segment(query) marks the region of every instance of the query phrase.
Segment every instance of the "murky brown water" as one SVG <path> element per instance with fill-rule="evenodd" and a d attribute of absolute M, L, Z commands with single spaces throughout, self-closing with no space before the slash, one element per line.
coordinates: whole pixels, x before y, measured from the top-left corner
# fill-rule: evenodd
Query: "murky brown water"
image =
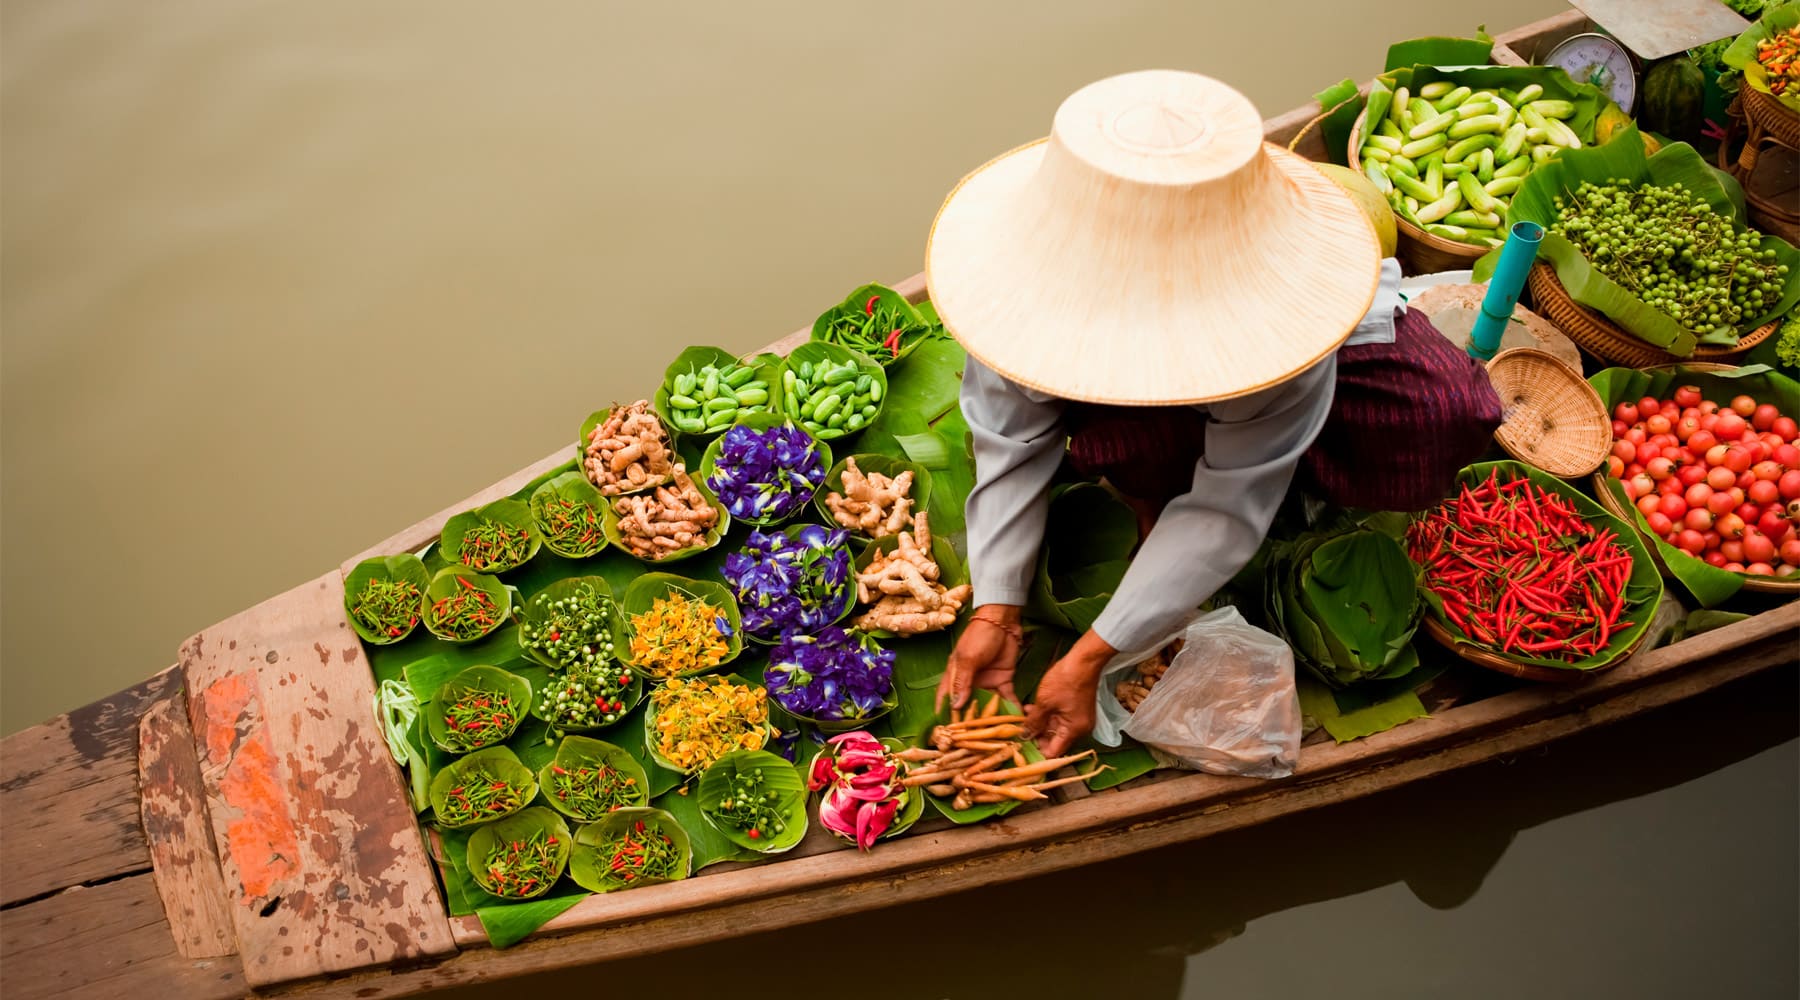
<path fill-rule="evenodd" d="M 344 557 L 558 447 L 595 406 L 643 393 L 680 345 L 752 349 L 804 323 L 859 282 L 913 274 L 939 199 L 968 167 L 1044 131 L 1060 97 L 1093 78 L 1150 65 L 1197 69 L 1234 82 L 1272 115 L 1342 75 L 1369 76 L 1393 38 L 1523 22 L 1562 9 L 1552 0 L 1414 5 L 1302 0 L 1281 5 L 1033 2 L 646 4 L 420 2 L 275 4 L 220 0 L 12 0 L 0 8 L 0 508 L 3 538 L 0 731 L 11 732 L 137 681 L 170 662 L 182 637 L 335 566 Z M 1794 791 L 1791 741 L 1683 787 L 1636 804 L 1612 804 L 1521 833 L 1474 902 L 1447 914 L 1424 908 L 1393 882 L 1421 866 L 1466 884 L 1465 842 L 1536 821 L 1534 787 L 1395 847 L 1380 810 L 1333 825 L 1301 821 L 1203 853 L 1167 880 L 1169 853 L 1036 883 L 1007 908 L 1030 926 L 1057 895 L 1083 896 L 1077 929 L 1042 937 L 1025 981 L 1044 995 L 1097 992 L 1110 976 L 1144 976 L 1142 995 L 1284 995 L 1314 988 L 1354 996 L 1537 992 L 1678 995 L 1669 936 L 1726 950 L 1716 982 L 1792 984 L 1792 959 L 1764 969 L 1766 936 L 1793 943 Z M 920 996 L 1002 986 L 993 969 L 948 967 Z M 755 947 L 799 947 L 798 935 L 708 953 L 719 986 Z M 1600 788 L 1631 787 L 1633 756 L 1613 752 L 1618 773 L 1586 773 Z M 1274 911 L 1229 945 L 1182 957 L 1252 916 Z M 1740 887 L 1781 890 L 1787 909 L 1743 896 Z M 1486 786 L 1446 782 L 1439 795 L 1469 800 Z M 1581 961 L 1597 934 L 1613 944 L 1596 962 Z M 968 902 L 907 911 L 935 920 Z M 1091 933 L 1102 943 L 1083 957 L 1070 945 Z"/>

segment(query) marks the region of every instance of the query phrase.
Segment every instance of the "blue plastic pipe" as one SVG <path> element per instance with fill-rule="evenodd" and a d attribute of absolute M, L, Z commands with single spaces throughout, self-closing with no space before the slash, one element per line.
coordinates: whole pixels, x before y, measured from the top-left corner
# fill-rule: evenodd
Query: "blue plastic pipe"
<path fill-rule="evenodd" d="M 1511 226 L 1477 318 L 1472 329 L 1469 355 L 1484 362 L 1491 359 L 1497 351 L 1544 234 L 1542 227 L 1532 222 L 1518 222 Z"/>

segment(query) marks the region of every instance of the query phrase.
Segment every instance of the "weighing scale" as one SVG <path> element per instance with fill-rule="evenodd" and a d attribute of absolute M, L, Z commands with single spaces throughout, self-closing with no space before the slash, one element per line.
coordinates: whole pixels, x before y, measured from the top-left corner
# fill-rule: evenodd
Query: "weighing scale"
<path fill-rule="evenodd" d="M 1575 80 L 1595 84 L 1626 112 L 1633 112 L 1643 68 L 1650 62 L 1723 38 L 1738 35 L 1748 28 L 1749 23 L 1719 0 L 1570 0 L 1571 4 L 1604 31 L 1573 36 L 1555 46 L 1540 63 L 1563 69 Z"/>

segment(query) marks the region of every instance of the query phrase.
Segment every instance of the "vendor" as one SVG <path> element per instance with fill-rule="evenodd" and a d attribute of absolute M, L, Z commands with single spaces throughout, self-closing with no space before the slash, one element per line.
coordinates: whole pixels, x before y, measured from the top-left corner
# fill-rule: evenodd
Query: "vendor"
<path fill-rule="evenodd" d="M 977 480 L 965 510 L 975 609 L 937 691 L 939 701 L 963 707 L 976 687 L 1009 695 L 1022 643 L 1022 613 L 1044 534 L 1052 479 L 1066 456 L 1082 475 L 1106 479 L 1133 503 L 1146 536 L 1105 611 L 1041 680 L 1028 716 L 1044 754 L 1058 756 L 1093 729 L 1101 670 L 1120 652 L 1144 652 L 1164 640 L 1246 564 L 1261 544 L 1300 460 L 1331 412 L 1337 350 L 1354 331 L 1391 340 L 1399 271 L 1352 199 L 1304 158 L 1263 143 L 1261 121 L 1247 98 L 1215 80 L 1179 71 L 1150 71 L 1106 79 L 1075 92 L 1058 110 L 1050 137 L 1006 153 L 967 176 L 948 197 L 933 227 L 925 266 L 931 298 L 948 330 L 969 353 L 960 404 L 972 431 Z"/>

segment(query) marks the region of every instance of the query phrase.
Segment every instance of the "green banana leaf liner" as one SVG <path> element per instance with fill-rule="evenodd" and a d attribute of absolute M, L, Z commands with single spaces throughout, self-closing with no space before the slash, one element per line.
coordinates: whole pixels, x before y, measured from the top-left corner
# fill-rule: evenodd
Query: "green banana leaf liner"
<path fill-rule="evenodd" d="M 519 621 L 536 629 L 541 628 L 550 618 L 550 606 L 553 602 L 573 596 L 584 587 L 590 587 L 602 598 L 611 603 L 610 628 L 614 645 L 613 658 L 623 660 L 628 646 L 628 633 L 624 618 L 619 609 L 619 601 L 614 596 L 609 582 L 602 576 L 579 576 L 565 578 L 552 583 L 519 602 L 516 611 Z M 549 656 L 527 644 L 523 628 L 518 636 L 521 652 L 525 657 L 554 671 L 563 670 L 562 666 Z"/>
<path fill-rule="evenodd" d="M 1642 371 L 1626 368 L 1608 368 L 1588 379 L 1610 413 L 1621 402 L 1650 396 L 1667 399 L 1676 387 L 1698 385 L 1706 399 L 1722 403 L 1740 394 L 1750 394 L 1762 402 L 1774 403 L 1784 414 L 1800 414 L 1800 382 L 1765 366 L 1747 366 L 1720 372 L 1691 370 L 1682 365 L 1653 371 Z M 1624 509 L 1630 510 L 1633 523 L 1647 545 L 1653 546 L 1669 573 L 1702 607 L 1713 608 L 1736 595 L 1750 577 L 1710 565 L 1652 534 L 1643 514 L 1625 496 L 1622 483 L 1600 471 L 1595 478 L 1595 488 L 1609 490 Z"/>
<path fill-rule="evenodd" d="M 1723 55 L 1723 63 L 1741 71 L 1746 81 L 1753 87 L 1771 96 L 1795 113 L 1800 113 L 1800 87 L 1789 86 L 1784 94 L 1776 95 L 1770 90 L 1768 70 L 1756 59 L 1757 45 L 1800 23 L 1800 3 L 1789 3 L 1766 8 L 1760 19 L 1755 22 L 1726 49 Z"/>
<path fill-rule="evenodd" d="M 467 870 L 476 883 L 486 892 L 502 899 L 523 900 L 539 897 L 550 890 L 566 870 L 573 849 L 573 839 L 563 818 L 551 810 L 540 807 L 530 807 L 505 818 L 477 828 L 469 837 L 466 858 Z M 524 893 L 504 893 L 493 881 L 489 869 L 489 857 L 505 849 L 509 843 L 524 840 L 541 832 L 554 840 L 552 875 L 540 885 Z"/>
<path fill-rule="evenodd" d="M 1420 664 L 1413 640 L 1424 610 L 1420 567 L 1413 563 L 1398 539 L 1357 525 L 1338 532 L 1311 532 L 1293 541 L 1273 544 L 1265 577 L 1265 609 L 1271 621 L 1293 649 L 1297 661 L 1327 686 L 1340 690 L 1352 684 L 1405 676 Z M 1328 561 L 1321 567 L 1315 559 L 1322 551 Z"/>
<path fill-rule="evenodd" d="M 965 566 L 948 539 L 934 533 L 930 540 L 930 555 L 939 567 L 938 583 L 948 590 L 969 582 L 969 575 Z M 866 570 L 878 554 L 891 553 L 898 548 L 898 536 L 887 536 L 870 542 L 852 564 L 857 574 Z M 945 628 L 923 633 L 897 633 L 883 629 L 867 629 L 857 626 L 858 630 L 874 637 L 886 639 L 905 639 L 955 628 L 955 622 Z M 858 604 L 853 613 L 852 625 L 870 607 Z M 966 599 L 958 612 L 959 619 L 972 602 Z"/>
<path fill-rule="evenodd" d="M 836 520 L 827 503 L 827 497 L 833 493 L 842 494 L 844 490 L 843 475 L 852 459 L 860 470 L 864 475 L 880 474 L 893 479 L 910 470 L 914 477 L 907 494 L 913 499 L 913 512 L 928 511 L 932 480 L 930 470 L 922 464 L 893 456 L 875 453 L 860 453 L 836 461 L 830 468 L 813 501 L 814 506 L 827 526 L 843 527 Z M 869 534 L 848 528 L 857 537 L 867 538 Z"/>
<path fill-rule="evenodd" d="M 609 418 L 616 406 L 593 412 L 580 424 L 575 452 L 576 470 L 586 478 L 586 448 L 591 433 Z M 635 488 L 622 490 L 621 496 L 640 493 L 670 482 L 667 478 L 659 479 L 653 476 L 648 478 L 645 484 Z M 665 444 L 673 455 L 675 447 L 669 424 L 652 402 L 652 408 L 662 426 Z"/>
<path fill-rule="evenodd" d="M 740 417 L 760 413 L 777 414 L 781 413 L 782 357 L 769 353 L 738 357 L 720 348 L 708 346 L 694 346 L 683 350 L 667 367 L 652 401 L 653 408 L 666 429 L 687 438 L 706 439 L 715 437 L 731 426 L 729 422 L 713 428 L 695 431 L 679 428 L 669 401 L 677 375 L 697 372 L 708 364 L 720 367 L 730 364 L 748 365 L 756 372 L 752 380 L 767 382 L 768 400 L 761 404 L 743 404 L 737 411 Z"/>
<path fill-rule="evenodd" d="M 1673 143 L 1646 157 L 1642 136 L 1633 124 L 1604 146 L 1566 151 L 1531 172 L 1512 199 L 1510 217 L 1513 222 L 1530 221 L 1548 229 L 1557 216 L 1555 197 L 1578 187 L 1582 180 L 1600 184 L 1619 178 L 1634 186 L 1679 184 L 1705 199 L 1718 213 L 1730 216 L 1741 230 L 1747 226 L 1742 192 L 1736 181 L 1713 168 L 1687 143 Z M 1539 247 L 1539 259 L 1553 266 L 1560 282 L 1573 300 L 1600 312 L 1635 337 L 1679 357 L 1688 357 L 1699 343 L 1732 346 L 1744 335 L 1786 314 L 1800 302 L 1800 251 L 1774 235 L 1764 235 L 1760 248 L 1776 252 L 1776 261 L 1789 267 L 1777 306 L 1700 338 L 1660 310 L 1650 306 L 1592 266 L 1573 243 L 1547 230 Z M 1487 281 L 1494 271 L 1500 252 L 1498 248 L 1475 263 L 1473 281 Z"/>
<path fill-rule="evenodd" d="M 1045 535 L 1025 612 L 1032 621 L 1084 633 L 1093 624 L 1122 580 L 1139 539 L 1135 513 L 1105 488 L 1094 483 L 1075 483 L 1052 490 Z"/>
<path fill-rule="evenodd" d="M 525 503 L 512 499 L 502 499 L 453 516 L 446 523 L 439 538 L 439 549 L 444 559 L 451 565 L 463 565 L 462 545 L 465 533 L 485 520 L 516 529 L 525 529 L 529 534 L 529 547 L 524 557 L 516 561 L 471 568 L 479 572 L 494 574 L 507 572 L 530 561 L 542 546 L 542 540 L 530 507 Z"/>
<path fill-rule="evenodd" d="M 496 746 L 473 752 L 457 759 L 433 776 L 430 789 L 430 798 L 437 824 L 448 829 L 459 829 L 492 821 L 517 812 L 525 807 L 538 793 L 534 773 L 521 762 L 510 748 L 503 746 Z M 518 790 L 519 805 L 513 809 L 491 815 L 481 816 L 464 823 L 452 824 L 445 821 L 443 815 L 451 790 L 481 774 L 488 774 Z"/>
<path fill-rule="evenodd" d="M 689 836 L 672 815 L 660 809 L 640 807 L 618 810 L 602 820 L 582 826 L 576 833 L 569 868 L 570 875 L 579 885 L 593 892 L 601 893 L 688 878 L 692 860 L 692 851 Z M 668 835 L 677 850 L 680 861 L 672 878 L 642 878 L 629 882 L 621 881 L 610 869 L 610 857 L 602 857 L 602 846 L 616 836 L 634 828 L 639 823 L 643 824 L 645 834 L 654 831 Z"/>
<path fill-rule="evenodd" d="M 554 758 L 538 771 L 540 792 L 553 809 L 577 822 L 584 823 L 597 821 L 609 813 L 591 815 L 569 803 L 555 791 L 554 780 L 556 769 L 572 770 L 585 767 L 604 768 L 621 773 L 634 784 L 635 793 L 629 795 L 624 807 L 641 807 L 649 802 L 649 781 L 644 767 L 624 749 L 613 744 L 583 736 L 571 735 L 563 738 L 558 745 Z"/>
<path fill-rule="evenodd" d="M 790 850 L 801 842 L 808 829 L 808 795 L 805 783 L 793 765 L 775 754 L 765 751 L 736 751 L 721 758 L 701 774 L 696 793 L 702 814 L 710 825 L 733 844 L 761 854 L 779 854 Z M 765 776 L 765 789 L 778 794 L 777 809 L 787 822 L 781 834 L 754 838 L 715 815 L 716 809 L 730 794 L 730 780 L 738 774 L 761 773 Z"/>
<path fill-rule="evenodd" d="M 877 721 L 886 717 L 898 708 L 900 701 L 900 679 L 896 671 L 889 692 L 879 708 L 867 715 L 851 719 L 822 719 L 790 711 L 784 708 L 771 696 L 770 703 L 772 711 L 779 714 L 781 719 L 790 720 L 810 726 L 824 733 L 835 734 L 868 728 Z M 872 635 L 858 630 L 846 630 L 866 650 L 880 651 L 883 647 L 875 641 Z"/>
<path fill-rule="evenodd" d="M 1564 670 L 1587 671 L 1606 666 L 1629 651 L 1648 628 L 1664 591 L 1662 578 L 1637 532 L 1569 484 L 1529 465 L 1510 461 L 1476 463 L 1459 472 L 1458 485 L 1474 486 L 1486 480 L 1491 470 L 1498 469 L 1502 482 L 1524 475 L 1536 486 L 1570 501 L 1584 521 L 1598 529 L 1610 530 L 1632 557 L 1632 570 L 1625 587 L 1626 601 L 1621 616 L 1634 624 L 1611 635 L 1606 649 L 1573 663 L 1519 653 L 1504 653 L 1465 635 L 1443 612 L 1441 597 L 1421 587 L 1431 615 L 1457 643 L 1504 657 L 1518 663 Z"/>
<path fill-rule="evenodd" d="M 742 650 L 742 630 L 739 607 L 729 587 L 717 581 L 692 579 L 671 574 L 651 572 L 637 577 L 627 588 L 620 602 L 628 636 L 635 635 L 631 625 L 632 618 L 650 611 L 656 600 L 677 592 L 690 599 L 698 599 L 722 610 L 729 632 L 726 637 L 728 648 L 724 658 L 715 666 L 666 675 L 652 673 L 632 655 L 629 637 L 624 648 L 626 663 L 652 684 L 672 677 L 685 678 L 711 673 L 734 661 Z"/>
<path fill-rule="evenodd" d="M 833 466 L 832 450 L 825 441 L 799 427 L 798 423 L 780 414 L 759 413 L 741 418 L 732 426 L 744 426 L 758 432 L 784 426 L 792 426 L 813 438 L 813 450 L 818 456 L 822 468 L 829 471 Z M 716 497 L 717 492 L 713 482 L 723 445 L 723 433 L 709 444 L 702 456 L 700 464 L 700 478 Z M 781 517 L 737 517 L 738 522 L 758 527 L 769 527 L 785 524 L 804 514 L 808 509 L 808 502 L 801 502 L 790 513 Z M 815 491 L 814 501 L 823 487 L 824 479 Z"/>
<path fill-rule="evenodd" d="M 994 817 L 1006 815 L 1024 803 L 1014 800 L 997 803 L 974 804 L 969 809 L 959 810 L 952 807 L 952 799 L 926 794 L 933 808 L 941 815 L 959 825 L 981 822 Z M 995 714 L 1004 715 L 1022 714 L 1019 706 L 992 692 L 976 691 L 970 701 L 983 710 L 994 699 L 1000 699 L 1002 708 Z M 1022 741 L 1021 752 L 1028 762 L 1035 763 L 1045 759 L 1032 739 Z M 950 723 L 950 709 L 947 704 L 938 714 L 933 723 L 933 727 Z"/>
<path fill-rule="evenodd" d="M 514 591 L 496 576 L 480 573 L 462 566 L 448 566 L 435 574 L 427 585 L 421 617 L 423 623 L 431 634 L 444 641 L 455 644 L 471 643 L 482 639 L 506 623 L 511 611 Z M 458 579 L 465 579 L 477 589 L 487 594 L 495 606 L 495 622 L 478 634 L 465 637 L 457 637 L 444 632 L 432 610 L 434 603 L 448 598 L 465 589 Z"/>
<path fill-rule="evenodd" d="M 427 733 L 436 745 L 450 753 L 465 753 L 504 743 L 510 740 L 532 705 L 533 692 L 531 683 L 525 678 L 494 666 L 473 665 L 456 674 L 439 687 L 430 703 L 424 707 Z M 507 695 L 513 707 L 511 723 L 478 744 L 464 746 L 453 743 L 446 713 L 448 707 L 471 692 Z"/>
<path fill-rule="evenodd" d="M 418 589 L 422 606 L 424 594 L 430 581 L 430 575 L 419 558 L 411 554 L 369 558 L 359 563 L 345 579 L 344 602 L 347 620 L 362 640 L 373 645 L 387 645 L 400 642 L 415 630 L 423 613 L 415 614 L 413 621 L 399 635 L 386 635 L 378 633 L 361 622 L 354 613 L 356 599 L 371 580 L 410 582 Z"/>
<path fill-rule="evenodd" d="M 603 510 L 603 530 L 609 543 L 623 553 L 638 561 L 651 565 L 665 565 L 692 558 L 718 546 L 720 539 L 730 530 L 731 516 L 706 484 L 702 475 L 690 477 L 703 499 L 718 512 L 717 522 L 703 534 L 701 544 L 673 551 L 659 559 L 645 560 L 626 545 L 619 528 L 620 516 L 611 502 L 607 503 Z"/>
<path fill-rule="evenodd" d="M 571 559 L 589 558 L 597 555 L 609 545 L 603 529 L 605 510 L 610 505 L 580 470 L 560 474 L 538 486 L 532 493 L 528 502 L 535 529 L 544 547 L 559 556 Z M 591 508 L 602 527 L 595 538 L 586 542 L 564 543 L 552 537 L 545 513 L 545 504 L 552 499 L 559 499 L 581 504 Z"/>
<path fill-rule="evenodd" d="M 644 717 L 644 739 L 646 752 L 651 762 L 669 771 L 691 777 L 704 771 L 712 762 L 704 762 L 693 767 L 683 767 L 663 756 L 657 748 L 657 734 L 659 709 L 656 699 L 652 697 L 647 702 Z M 755 748 L 740 747 L 736 749 L 764 749 L 770 744 L 776 731 L 772 723 L 766 722 L 760 727 L 761 743 Z M 736 686 L 766 691 L 763 685 L 755 683 L 739 675 L 723 675 L 723 679 Z M 765 698 L 765 703 L 771 710 L 776 706 Z M 710 682 L 712 678 L 703 678 Z"/>
<path fill-rule="evenodd" d="M 934 308 L 929 318 L 917 307 L 907 302 L 904 296 L 888 286 L 872 283 L 855 289 L 840 303 L 827 310 L 816 319 L 812 329 L 811 341 L 832 344 L 867 354 L 885 368 L 894 366 L 905 360 L 922 344 L 930 340 L 939 325 Z M 875 300 L 875 309 L 894 308 L 901 318 L 903 333 L 897 344 L 897 350 L 875 345 L 866 348 L 842 343 L 834 338 L 830 332 L 831 325 L 840 317 L 866 315 L 871 298 Z"/>
<path fill-rule="evenodd" d="M 802 364 L 826 362 L 837 365 L 850 360 L 856 361 L 861 372 L 872 375 L 872 383 L 880 388 L 881 399 L 873 401 L 878 410 L 869 420 L 855 431 L 826 428 L 813 433 L 818 440 L 825 441 L 851 436 L 879 420 L 885 408 L 888 397 L 889 381 L 885 370 L 880 363 L 866 355 L 835 344 L 816 341 L 810 341 L 797 347 L 786 357 L 784 370 L 791 370 L 797 375 Z M 806 401 L 787 395 L 784 376 L 782 403 L 787 415 L 798 423 L 800 419 L 800 407 Z"/>

